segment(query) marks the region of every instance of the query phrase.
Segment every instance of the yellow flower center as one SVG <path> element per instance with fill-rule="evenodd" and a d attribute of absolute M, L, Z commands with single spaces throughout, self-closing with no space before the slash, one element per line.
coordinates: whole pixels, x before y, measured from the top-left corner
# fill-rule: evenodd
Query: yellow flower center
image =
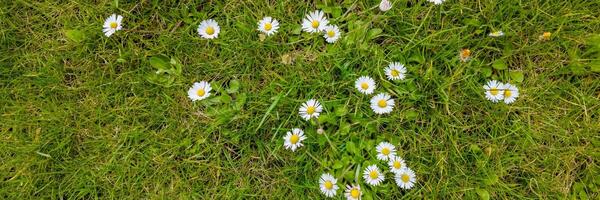
<path fill-rule="evenodd" d="M 391 154 L 389 153 L 391 152 L 389 148 L 383 148 L 382 150 L 382 154 L 387 156 L 387 155 Z M 379 104 L 381 107 L 385 107 L 385 105 L 383 106 L 381 106 L 381 103 Z"/>
<path fill-rule="evenodd" d="M 500 91 L 496 88 L 492 88 L 491 87 L 490 92 L 492 95 L 497 95 L 499 92 Z"/>
<path fill-rule="evenodd" d="M 290 138 L 290 143 L 295 144 L 299 141 L 300 138 L 299 137 L 297 134 L 292 134 Z"/>
<path fill-rule="evenodd" d="M 544 32 L 543 35 L 544 40 L 545 39 L 549 39 L 551 37 L 551 33 L 549 32 Z"/>
<path fill-rule="evenodd" d="M 402 167 L 400 162 L 399 161 L 395 161 L 393 164 L 393 167 L 396 169 L 400 169 Z"/>
<path fill-rule="evenodd" d="M 311 24 L 312 28 L 316 28 L 315 29 L 319 27 L 319 21 L 315 20 L 313 20 Z"/>
<path fill-rule="evenodd" d="M 382 99 L 378 101 L 378 106 L 382 108 L 385 108 L 387 105 L 387 101 L 383 99 Z"/>
<path fill-rule="evenodd" d="M 209 26 L 210 27 L 206 28 L 206 33 L 209 35 L 213 35 L 215 33 L 215 29 L 213 27 Z"/>
<path fill-rule="evenodd" d="M 356 199 L 357 197 L 358 199 L 360 195 L 360 191 L 358 189 L 354 188 L 355 189 L 352 189 L 350 193 L 352 197 Z"/>
<path fill-rule="evenodd" d="M 410 179 L 410 178 L 407 174 L 403 174 L 401 175 L 401 179 L 404 183 L 408 183 Z"/>
<path fill-rule="evenodd" d="M 116 29 L 118 27 L 118 23 L 116 22 L 112 22 L 111 21 L 110 26 L 112 29 Z"/>
<path fill-rule="evenodd" d="M 400 72 L 398 70 L 394 69 L 392 71 L 391 69 L 391 74 L 394 78 L 395 77 L 399 76 Z"/>
<path fill-rule="evenodd" d="M 361 88 L 364 90 L 368 89 L 369 87 L 368 83 L 363 82 L 362 84 L 361 82 Z"/>
<path fill-rule="evenodd" d="M 333 30 L 329 30 L 327 33 L 328 37 L 332 38 L 333 37 L 335 36 L 335 32 Z"/>
<path fill-rule="evenodd" d="M 308 106 L 306 110 L 306 113 L 310 115 L 313 115 L 311 114 L 315 113 L 316 108 L 313 106 Z"/>
<path fill-rule="evenodd" d="M 326 181 L 324 184 L 325 188 L 329 190 L 331 190 L 333 187 L 333 183 L 330 181 Z"/>
<path fill-rule="evenodd" d="M 468 49 L 463 49 L 461 52 L 461 57 L 465 58 L 470 56 L 471 55 L 471 51 Z"/>
<path fill-rule="evenodd" d="M 206 93 L 204 89 L 198 89 L 197 94 L 197 95 L 201 97 L 205 95 L 205 93 Z"/>
<path fill-rule="evenodd" d="M 512 94 L 513 93 L 509 90 L 505 90 L 504 92 L 504 96 L 506 97 L 510 97 Z"/>
<path fill-rule="evenodd" d="M 271 23 L 267 23 L 264 25 L 264 29 L 267 31 L 270 31 L 272 28 L 272 24 Z"/>
<path fill-rule="evenodd" d="M 379 174 L 378 173 L 377 171 L 371 171 L 369 174 L 370 178 L 373 179 L 377 179 Z"/>

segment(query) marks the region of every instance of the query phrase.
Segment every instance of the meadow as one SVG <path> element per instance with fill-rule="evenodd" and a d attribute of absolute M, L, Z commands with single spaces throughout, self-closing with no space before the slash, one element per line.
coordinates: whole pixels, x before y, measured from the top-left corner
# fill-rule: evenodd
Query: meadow
<path fill-rule="evenodd" d="M 0 1 L 0 146 L 0 199 L 326 199 L 319 189 L 319 177 L 326 172 L 337 178 L 339 189 L 334 199 L 343 199 L 346 184 L 360 184 L 364 199 L 599 199 L 600 193 L 600 0 L 448 0 L 439 5 L 423 0 L 392 0 L 392 8 L 384 12 L 378 8 L 380 1 L 332 0 L 309 2 L 286 0 L 177 1 L 173 0 L 120 1 L 116 0 L 13 0 Z M 383 141 L 390 142 L 416 175 L 414 188 L 404 189 L 397 186 L 385 163 L 377 160 L 376 146 Z M 342 34 L 335 43 L 327 43 L 322 35 L 302 32 L 302 18 L 314 10 L 322 10 L 331 24 L 337 24 Z M 369 76 L 377 82 L 376 94 L 384 92 L 395 98 L 395 106 L 389 114 L 377 114 L 369 107 L 371 96 L 356 91 L 355 82 L 360 76 Z M 491 79 L 509 83 L 519 88 L 520 96 L 511 104 L 487 101 L 483 86 Z M 299 115 L 300 106 L 310 99 L 317 99 L 324 109 L 317 119 L 307 121 Z M 364 168 L 374 164 L 387 173 L 380 186 L 366 185 L 362 175 Z M 213 89 L 207 99 L 191 101 L 187 93 L 193 82 L 208 81 Z M 205 40 L 197 32 L 199 23 L 212 18 L 220 25 L 219 37 Z M 306 138 L 295 152 L 285 148 L 283 137 L 294 128 L 302 129 Z M 257 31 L 257 22 L 267 15 L 276 18 L 280 25 L 277 33 L 267 36 Z M 103 33 L 104 20 L 112 14 L 123 15 L 122 29 L 107 38 Z M 403 63 L 407 70 L 405 80 L 387 80 L 384 68 L 393 62 Z M 464 63 L 459 56 L 462 49 L 470 49 L 471 59 Z M 491 37 L 487 34 L 503 30 L 503 37 Z"/>

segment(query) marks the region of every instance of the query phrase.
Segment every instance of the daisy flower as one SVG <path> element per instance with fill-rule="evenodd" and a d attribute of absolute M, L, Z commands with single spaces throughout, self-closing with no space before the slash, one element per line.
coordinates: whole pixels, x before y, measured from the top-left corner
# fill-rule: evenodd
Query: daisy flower
<path fill-rule="evenodd" d="M 386 142 L 381 142 L 376 146 L 377 156 L 378 160 L 387 161 L 390 159 L 391 159 L 396 156 L 396 153 L 395 146 L 390 143 Z"/>
<path fill-rule="evenodd" d="M 339 188 L 336 183 L 337 183 L 337 179 L 334 178 L 331 174 L 327 173 L 323 174 L 322 174 L 319 181 L 321 193 L 322 192 L 325 196 L 330 197 L 334 197 L 336 194 L 336 192 Z"/>
<path fill-rule="evenodd" d="M 284 135 L 284 146 L 286 149 L 290 149 L 293 151 L 302 146 L 304 145 L 301 142 L 306 139 L 306 135 L 305 137 L 302 130 L 297 128 L 293 128 L 292 131 L 288 131 L 286 135 L 285 137 Z"/>
<path fill-rule="evenodd" d="M 499 37 L 504 36 L 504 32 L 502 31 L 497 31 L 489 33 L 489 36 L 494 37 Z"/>
<path fill-rule="evenodd" d="M 406 166 L 405 162 L 401 157 L 397 156 L 392 156 L 394 157 L 390 157 L 388 164 L 390 168 L 391 169 L 389 170 L 395 174 L 400 173 Z"/>
<path fill-rule="evenodd" d="M 370 165 L 365 169 L 363 173 L 363 177 L 367 183 L 373 186 L 376 186 L 383 182 L 385 178 L 384 176 L 376 165 Z"/>
<path fill-rule="evenodd" d="M 445 0 L 427 0 L 430 2 L 436 4 L 434 5 L 439 5 L 443 3 Z"/>
<path fill-rule="evenodd" d="M 370 100 L 371 105 L 370 106 L 375 113 L 380 114 L 384 114 L 392 112 L 394 105 L 394 99 L 391 99 L 391 96 L 386 93 L 381 93 L 371 98 L 373 99 Z"/>
<path fill-rule="evenodd" d="M 498 102 L 498 101 L 503 99 L 504 97 L 503 89 L 504 85 L 502 83 L 495 80 L 491 80 L 483 87 L 486 91 L 485 94 L 487 99 L 493 102 Z"/>
<path fill-rule="evenodd" d="M 220 32 L 220 28 L 218 24 L 215 20 L 211 19 L 209 19 L 201 22 L 197 30 L 200 36 L 205 39 L 212 39 L 217 38 Z"/>
<path fill-rule="evenodd" d="M 337 41 L 340 37 L 341 34 L 339 28 L 335 25 L 329 25 L 324 28 L 324 37 L 328 43 L 333 43 Z"/>
<path fill-rule="evenodd" d="M 459 57 L 462 62 L 466 62 L 470 60 L 471 58 L 471 51 L 468 49 L 462 49 L 459 53 Z"/>
<path fill-rule="evenodd" d="M 193 101 L 202 100 L 210 96 L 210 92 L 212 89 L 209 83 L 205 81 L 201 81 L 201 82 L 197 83 L 199 82 L 194 83 L 192 87 L 188 90 L 188 97 Z"/>
<path fill-rule="evenodd" d="M 316 33 L 321 31 L 325 29 L 329 22 L 328 21 L 325 17 L 323 12 L 319 10 L 311 12 L 310 13 L 306 15 L 305 19 L 303 19 L 302 25 L 302 29 L 306 32 L 312 33 Z"/>
<path fill-rule="evenodd" d="M 322 107 L 320 103 L 317 100 L 311 99 L 306 102 L 302 104 L 302 105 L 299 109 L 299 113 L 303 119 L 307 120 L 307 121 L 314 117 L 314 118 L 318 118 L 320 114 L 321 111 L 322 113 Z"/>
<path fill-rule="evenodd" d="M 346 188 L 345 193 L 345 197 L 346 195 L 347 200 L 360 200 L 362 195 L 362 191 L 361 190 L 360 185 L 347 185 Z"/>
<path fill-rule="evenodd" d="M 390 10 L 392 7 L 391 1 L 390 3 L 388 0 L 382 0 L 379 5 L 379 9 L 384 12 Z"/>
<path fill-rule="evenodd" d="M 276 33 L 279 27 L 279 22 L 271 17 L 267 16 L 258 22 L 258 30 L 264 33 L 268 36 L 269 36 Z"/>
<path fill-rule="evenodd" d="M 122 21 L 123 17 L 120 15 L 113 14 L 107 18 L 104 23 L 103 28 L 103 33 L 108 37 L 109 37 L 117 31 L 122 29 Z"/>
<path fill-rule="evenodd" d="M 355 82 L 355 86 L 359 91 L 360 92 L 364 94 L 372 94 L 374 91 L 376 87 L 376 83 L 375 82 L 371 77 L 365 76 L 360 76 Z"/>
<path fill-rule="evenodd" d="M 411 189 L 414 185 L 416 181 L 416 177 L 414 172 L 409 168 L 405 168 L 400 171 L 400 172 L 395 174 L 395 178 L 396 184 L 400 187 L 404 189 Z"/>
<path fill-rule="evenodd" d="M 519 91 L 517 87 L 511 84 L 507 83 L 505 85 L 504 83 L 503 90 L 504 88 L 503 97 L 504 103 L 509 104 L 513 103 L 519 95 Z"/>
<path fill-rule="evenodd" d="M 402 80 L 405 78 L 406 70 L 405 66 L 402 64 L 398 62 L 393 62 L 389 64 L 387 68 L 385 68 L 385 73 L 389 81 L 390 80 Z"/>

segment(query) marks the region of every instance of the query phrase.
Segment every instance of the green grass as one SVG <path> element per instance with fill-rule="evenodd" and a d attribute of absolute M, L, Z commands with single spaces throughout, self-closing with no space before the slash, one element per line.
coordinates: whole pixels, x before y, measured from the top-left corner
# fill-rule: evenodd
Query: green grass
<path fill-rule="evenodd" d="M 417 174 L 418 182 L 413 190 L 401 190 L 393 183 L 389 172 L 382 187 L 369 187 L 359 178 L 367 199 L 485 199 L 486 194 L 492 199 L 599 199 L 600 117 L 600 74 L 592 71 L 595 58 L 590 38 L 600 33 L 600 2 L 591 0 L 554 0 L 494 1 L 449 0 L 439 7 L 422 0 L 396 0 L 390 12 L 382 13 L 376 8 L 378 1 L 351 1 L 308 3 L 293 1 L 211 1 L 206 2 L 145 0 L 134 4 L 123 1 L 33 1 L 18 0 L 0 2 L 0 199 L 321 199 L 317 181 L 322 173 L 329 172 L 339 178 L 340 187 L 354 182 L 356 170 L 374 162 L 386 170 L 384 163 L 376 162 L 374 146 L 381 141 L 390 141 L 400 149 L 399 153 Z M 302 16 L 315 9 L 325 9 L 331 21 L 342 28 L 344 37 L 335 44 L 326 44 L 322 36 L 298 32 Z M 390 115 L 377 116 L 368 107 L 369 96 L 358 94 L 353 87 L 354 80 L 362 75 L 372 76 L 378 84 L 377 92 L 388 92 L 398 101 L 397 106 Z M 149 64 L 149 57 L 162 55 L 179 60 L 184 69 L 170 87 L 151 83 L 147 77 L 157 71 Z M 513 105 L 495 104 L 485 100 L 482 87 L 490 78 L 513 83 L 519 87 L 521 95 Z M 297 112 L 300 104 L 310 98 L 321 100 L 325 110 L 319 124 L 302 121 Z M 209 80 L 218 92 L 208 100 L 192 103 L 187 97 L 187 90 L 194 81 Z M 294 152 L 284 149 L 281 137 L 294 126 L 304 129 L 308 137 L 305 146 Z M 255 23 L 264 16 L 271 16 L 283 23 L 279 33 L 260 42 Z M 213 17 L 223 29 L 217 40 L 202 40 L 195 31 L 200 21 Z M 407 80 L 389 83 L 382 70 L 391 61 L 405 62 L 409 71 Z M 113 13 L 124 15 L 124 29 L 107 39 L 100 30 L 104 19 Z M 458 61 L 458 51 L 462 48 L 472 49 L 475 58 L 466 64 Z M 487 37 L 488 32 L 502 29 L 507 35 L 501 38 Z M 550 42 L 537 40 L 545 30 L 554 33 Z M 495 61 L 507 63 L 507 69 L 490 68 Z M 511 80 L 511 73 L 524 74 L 524 80 Z M 293 64 L 284 64 L 281 58 L 294 58 Z M 318 127 L 324 127 L 325 135 L 315 133 Z M 344 198 L 339 189 L 337 199 Z"/>

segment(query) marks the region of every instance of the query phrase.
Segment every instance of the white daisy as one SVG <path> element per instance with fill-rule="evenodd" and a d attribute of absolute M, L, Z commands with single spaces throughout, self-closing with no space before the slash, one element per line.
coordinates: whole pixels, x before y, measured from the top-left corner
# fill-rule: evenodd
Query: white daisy
<path fill-rule="evenodd" d="M 340 30 L 339 29 L 336 25 L 329 25 L 324 28 L 324 37 L 328 43 L 333 43 L 337 41 L 340 38 L 341 34 Z"/>
<path fill-rule="evenodd" d="M 502 83 L 495 80 L 491 80 L 483 87 L 486 91 L 485 90 L 486 99 L 487 99 L 493 102 L 497 102 L 500 100 L 504 99 L 504 94 L 503 89 L 504 85 Z"/>
<path fill-rule="evenodd" d="M 391 1 L 390 3 L 388 0 L 382 0 L 379 5 L 379 9 L 384 12 L 390 10 L 392 7 Z"/>
<path fill-rule="evenodd" d="M 363 173 L 363 177 L 365 180 L 365 182 L 373 186 L 376 186 L 383 182 L 385 178 L 384 174 L 382 174 L 378 167 L 375 165 L 370 165 L 365 169 Z"/>
<path fill-rule="evenodd" d="M 319 10 L 311 12 L 310 13 L 306 15 L 305 19 L 303 19 L 302 26 L 303 30 L 306 32 L 312 33 L 316 33 L 321 31 L 325 29 L 329 22 L 325 17 L 323 12 Z"/>
<path fill-rule="evenodd" d="M 402 80 L 404 79 L 406 75 L 406 71 L 407 71 L 404 65 L 398 62 L 393 62 L 389 64 L 387 68 L 385 68 L 385 73 L 389 81 L 390 80 Z"/>
<path fill-rule="evenodd" d="M 503 90 L 504 88 L 503 97 L 504 103 L 509 104 L 513 103 L 519 95 L 519 91 L 517 87 L 511 84 L 507 83 L 505 85 L 504 83 Z"/>
<path fill-rule="evenodd" d="M 392 158 L 396 156 L 396 153 L 395 146 L 390 143 L 386 142 L 381 142 L 376 146 L 377 156 L 378 160 L 387 161 Z"/>
<path fill-rule="evenodd" d="M 361 190 L 360 185 L 347 185 L 346 188 L 345 193 L 345 197 L 346 195 L 347 200 L 360 200 L 362 195 L 362 191 Z"/>
<path fill-rule="evenodd" d="M 400 171 L 400 172 L 395 174 L 395 178 L 396 184 L 400 187 L 404 189 L 411 189 L 414 185 L 416 181 L 416 177 L 414 172 L 409 168 L 405 168 Z"/>
<path fill-rule="evenodd" d="M 267 16 L 258 22 L 258 30 L 264 33 L 268 36 L 269 36 L 276 33 L 279 27 L 279 22 L 271 17 Z"/>
<path fill-rule="evenodd" d="M 304 145 L 301 142 L 306 139 L 306 135 L 305 137 L 302 130 L 297 128 L 293 128 L 292 131 L 288 131 L 286 135 L 285 137 L 284 135 L 284 146 L 286 149 L 290 149 L 293 151 L 302 146 Z"/>
<path fill-rule="evenodd" d="M 376 87 L 376 83 L 375 82 L 371 77 L 365 76 L 360 76 L 355 82 L 355 86 L 359 91 L 360 92 L 364 94 L 372 94 L 374 91 Z"/>
<path fill-rule="evenodd" d="M 489 36 L 494 37 L 499 37 L 504 36 L 504 32 L 502 31 L 497 31 L 489 33 Z"/>
<path fill-rule="evenodd" d="M 320 114 L 321 111 L 322 113 L 322 107 L 320 103 L 316 100 L 312 99 L 309 99 L 307 102 L 303 103 L 301 107 L 299 109 L 299 113 L 303 119 L 307 120 L 307 121 L 314 117 L 314 118 L 318 118 Z"/>
<path fill-rule="evenodd" d="M 428 0 L 428 1 L 437 5 L 443 4 L 442 3 L 446 0 Z"/>
<path fill-rule="evenodd" d="M 373 99 L 370 100 L 371 105 L 370 106 L 375 113 L 380 114 L 384 114 L 392 112 L 394 105 L 394 99 L 391 99 L 391 96 L 386 93 L 381 93 L 371 98 Z"/>
<path fill-rule="evenodd" d="M 388 164 L 390 168 L 390 171 L 396 174 L 396 173 L 400 173 L 406 166 L 405 162 L 401 157 L 397 156 L 392 156 L 394 157 L 390 157 Z"/>
<path fill-rule="evenodd" d="M 113 14 L 107 18 L 104 23 L 103 28 L 103 33 L 108 37 L 109 37 L 117 31 L 122 29 L 122 21 L 123 17 L 120 15 Z"/>
<path fill-rule="evenodd" d="M 197 30 L 200 36 L 205 39 L 212 39 L 217 38 L 220 32 L 220 28 L 218 24 L 215 20 L 211 19 L 209 19 L 201 22 Z"/>
<path fill-rule="evenodd" d="M 468 49 L 462 49 L 459 53 L 459 57 L 462 62 L 466 62 L 470 60 L 471 58 L 471 51 Z"/>
<path fill-rule="evenodd" d="M 319 181 L 321 193 L 322 192 L 325 196 L 330 197 L 334 197 L 336 194 L 336 192 L 339 188 L 336 183 L 337 183 L 337 179 L 334 178 L 331 174 L 327 173 L 323 174 L 322 174 Z"/>
<path fill-rule="evenodd" d="M 201 81 L 201 82 L 197 83 L 199 82 L 194 83 L 192 87 L 188 90 L 188 97 L 193 101 L 202 100 L 210 96 L 210 92 L 212 89 L 209 83 L 205 81 Z"/>

